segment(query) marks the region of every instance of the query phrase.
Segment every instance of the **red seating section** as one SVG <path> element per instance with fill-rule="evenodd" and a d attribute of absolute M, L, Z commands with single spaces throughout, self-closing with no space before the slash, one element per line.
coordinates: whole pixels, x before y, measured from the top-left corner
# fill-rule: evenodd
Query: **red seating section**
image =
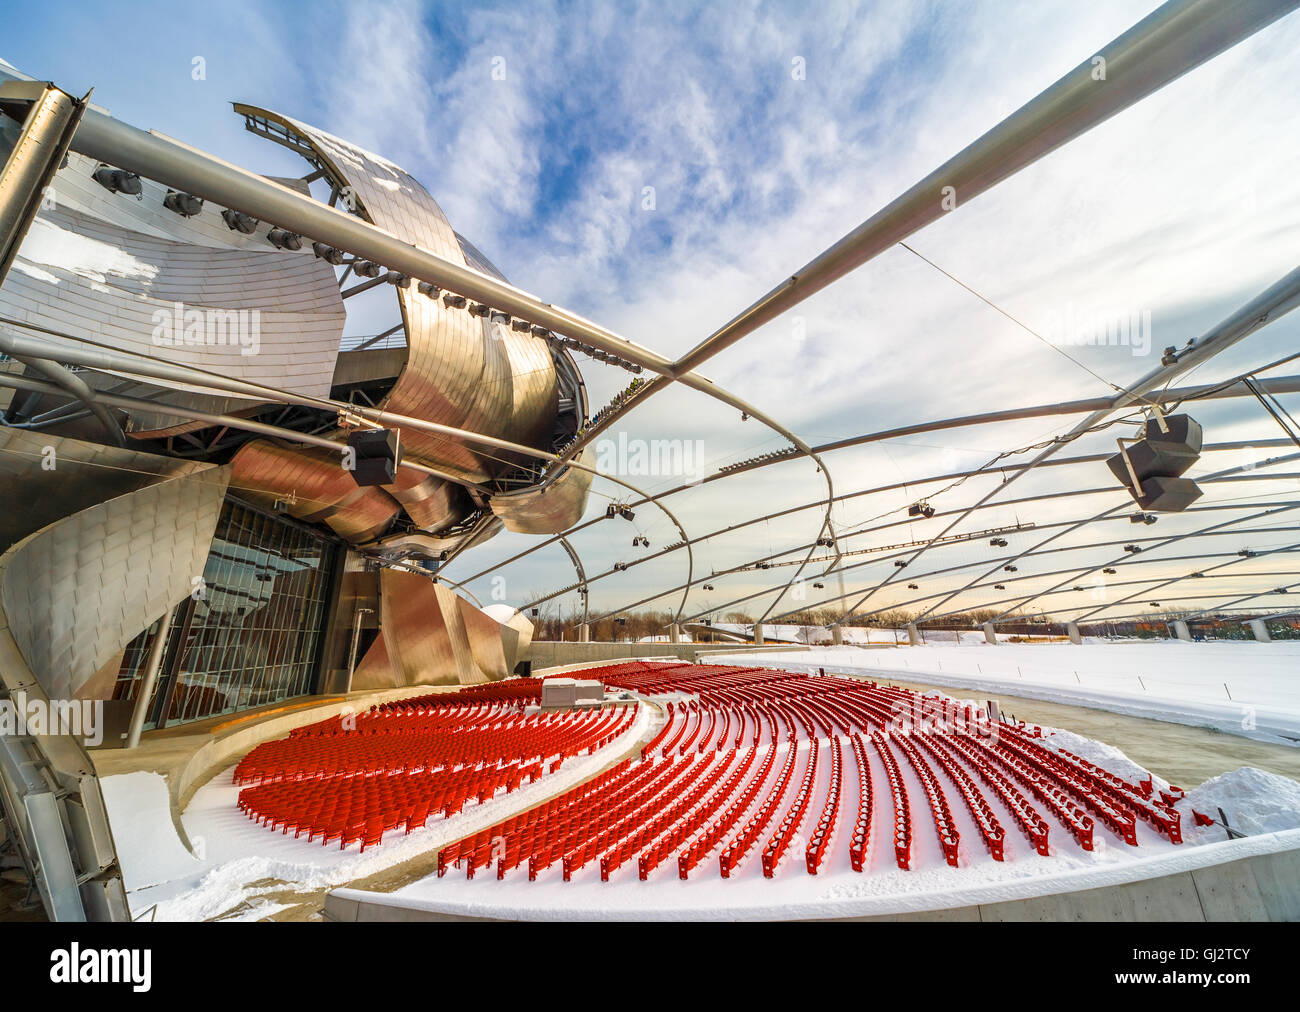
<path fill-rule="evenodd" d="M 460 866 L 470 875 L 494 861 L 499 879 L 525 863 L 531 880 L 557 865 L 565 882 L 595 868 L 606 881 L 635 858 L 636 876 L 645 881 L 674 856 L 681 880 L 708 861 L 727 879 L 755 866 L 767 877 L 786 874 L 783 858 L 799 843 L 805 872 L 914 866 L 919 833 L 930 832 L 912 821 L 918 803 L 935 833 L 924 852 L 955 867 L 969 863 L 974 855 L 962 838 L 953 802 L 969 817 L 975 845 L 1000 862 L 1013 851 L 1027 858 L 1049 854 L 1050 818 L 1062 824 L 1080 848 L 1092 849 L 1095 818 L 1126 843 L 1136 844 L 1135 822 L 1140 819 L 1176 843 L 1181 840 L 1173 796 L 1154 797 L 1150 781 L 1133 784 L 1069 752 L 1050 748 L 1037 727 L 988 722 L 984 714 L 964 705 L 858 679 L 813 676 L 768 669 L 653 662 L 630 662 L 567 674 L 604 681 L 605 686 L 655 696 L 668 717 L 638 756 L 543 804 L 445 848 L 439 857 L 439 875 Z M 1009 818 L 1028 843 L 1008 842 L 1005 825 Z M 872 824 L 877 804 L 893 818 L 879 826 Z M 845 775 L 846 753 L 857 772 Z"/>
<path fill-rule="evenodd" d="M 1177 844 L 1182 840 L 1176 789 L 1156 792 L 1150 779 L 1134 784 L 1084 758 L 1050 745 L 1038 727 L 989 721 L 970 705 L 848 677 L 816 676 L 769 669 L 638 661 L 566 673 L 655 698 L 667 718 L 633 758 L 625 758 L 576 787 L 445 847 L 438 855 L 438 875 L 462 866 L 469 877 L 492 865 L 500 879 L 526 865 L 529 878 L 619 877 L 628 864 L 645 881 L 668 863 L 682 880 L 710 865 L 725 879 L 748 873 L 784 877 L 791 865 L 813 876 L 850 868 L 859 872 L 942 862 L 959 868 L 986 851 L 994 861 L 1050 855 L 1052 823 L 1066 827 L 1063 845 L 1093 850 L 1098 824 L 1128 845 L 1138 845 L 1138 821 Z M 537 779 L 572 757 L 607 746 L 631 727 L 640 703 L 544 713 L 525 709 L 540 701 L 542 680 L 527 677 L 386 704 L 361 715 L 330 718 L 254 749 L 235 769 L 241 811 L 273 829 L 329 844 L 372 846 L 397 828 L 409 831 Z"/>
<path fill-rule="evenodd" d="M 363 849 L 381 842 L 383 834 L 404 827 L 407 833 L 426 824 L 431 816 L 450 817 L 472 802 L 485 803 L 502 791 L 508 793 L 558 768 L 567 759 L 602 748 L 632 726 L 639 704 L 528 714 L 522 706 L 540 697 L 539 680 L 515 679 L 385 705 L 358 716 L 339 716 L 292 731 L 288 738 L 258 745 L 234 768 L 234 784 L 251 784 L 239 793 L 238 807 L 258 823 L 326 844 L 338 839 L 342 849 L 359 840 Z"/>

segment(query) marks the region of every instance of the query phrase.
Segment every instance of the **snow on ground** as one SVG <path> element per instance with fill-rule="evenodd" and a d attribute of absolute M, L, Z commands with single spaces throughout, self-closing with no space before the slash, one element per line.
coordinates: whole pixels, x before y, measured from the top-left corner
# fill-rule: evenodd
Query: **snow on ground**
<path fill-rule="evenodd" d="M 1218 840 L 1225 835 L 1221 827 L 1195 827 L 1190 813 L 1194 810 L 1217 820 L 1221 808 L 1232 828 L 1249 835 L 1278 832 L 1300 825 L 1300 783 L 1272 773 L 1247 767 L 1211 779 L 1189 792 L 1185 799 L 1176 806 L 1183 815 L 1184 833 L 1201 843 L 1207 838 Z"/>
<path fill-rule="evenodd" d="M 1241 642 L 1193 643 L 1169 640 L 1156 642 L 1091 643 L 926 645 L 893 649 L 865 649 L 847 646 L 764 653 L 738 651 L 708 656 L 709 663 L 754 665 L 806 672 L 818 671 L 870 674 L 1075 705 L 1218 730 L 1276 744 L 1300 746 L 1300 642 Z"/>
<path fill-rule="evenodd" d="M 133 916 L 162 921 L 193 921 L 213 918 L 250 903 L 259 917 L 283 907 L 258 899 L 269 894 L 315 891 L 364 878 L 425 854 L 579 783 L 624 752 L 662 720 L 652 707 L 641 705 L 633 723 L 619 738 L 594 754 L 570 759 L 556 772 L 481 805 L 469 803 L 462 812 L 445 819 L 431 817 L 428 825 L 407 835 L 400 829 L 361 854 L 359 842 L 344 850 L 273 831 L 250 820 L 236 808 L 240 787 L 233 785 L 233 763 L 197 791 L 182 815 L 182 824 L 194 850 L 192 854 L 179 839 L 171 820 L 167 782 L 157 773 L 137 772 L 107 777 L 101 780 Z"/>

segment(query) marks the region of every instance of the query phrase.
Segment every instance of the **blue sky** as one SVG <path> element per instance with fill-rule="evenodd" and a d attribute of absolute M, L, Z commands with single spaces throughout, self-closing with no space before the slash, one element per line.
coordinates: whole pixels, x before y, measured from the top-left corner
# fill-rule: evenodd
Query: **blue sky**
<path fill-rule="evenodd" d="M 398 162 L 423 181 L 454 223 L 518 285 L 668 355 L 685 351 L 899 193 L 1153 9 L 1154 2 L 985 2 L 957 3 L 714 4 L 135 4 L 107 18 L 102 3 L 49 4 L 38 18 L 9 18 L 0 55 L 28 73 L 94 96 L 116 115 L 269 174 L 301 173 L 291 154 L 245 133 L 229 101 L 259 103 L 320 126 Z M 1155 351 L 1193 336 L 1297 265 L 1300 206 L 1300 131 L 1278 128 L 1297 121 L 1294 54 L 1300 47 L 1300 19 L 1293 15 L 921 232 L 914 246 L 1033 327 L 1072 309 L 1152 313 Z M 1103 393 L 1106 387 L 904 251 L 895 248 L 707 365 L 704 372 L 815 442 L 930 418 Z M 968 464 L 1065 429 L 1069 420 L 1052 419 L 851 450 L 830 459 L 843 492 Z M 627 419 L 631 436 L 700 438 L 715 465 L 781 446 L 781 440 L 684 390 L 672 390 Z M 672 500 L 691 532 L 713 529 L 741 503 L 778 507 L 814 498 L 819 480 L 808 464 L 792 464 Z M 701 546 L 700 565 L 722 567 L 756 548 L 802 543 L 816 535 L 813 512 L 761 532 Z M 1285 354 L 1300 333 L 1297 321 L 1282 321 L 1192 377 L 1206 381 Z M 600 583 L 592 602 L 612 606 L 683 577 L 676 556 Z M 508 571 L 510 603 L 572 580 L 562 554 L 543 553 Z M 1204 410 L 1214 440 L 1270 432 L 1258 408 L 1241 401 Z M 1088 366 L 1115 383 L 1136 378 L 1152 364 L 1122 348 L 1076 349 Z M 598 530 L 577 543 L 593 571 L 630 554 L 624 534 Z M 626 374 L 584 363 L 595 407 L 626 382 Z M 505 535 L 475 553 L 457 578 L 518 550 L 527 540 Z M 910 491 L 842 509 L 843 522 L 906 506 Z M 652 541 L 671 540 L 666 522 L 645 516 Z M 348 331 L 373 332 L 383 321 L 360 316 Z M 1099 474 L 1079 474 L 1079 488 L 1098 483 Z"/>

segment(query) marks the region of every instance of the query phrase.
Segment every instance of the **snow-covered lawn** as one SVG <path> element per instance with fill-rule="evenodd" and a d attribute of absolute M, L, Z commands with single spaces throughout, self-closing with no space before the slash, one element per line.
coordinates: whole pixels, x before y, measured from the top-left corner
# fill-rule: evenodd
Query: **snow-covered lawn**
<path fill-rule="evenodd" d="M 869 649 L 846 646 L 766 653 L 738 651 L 708 656 L 708 663 L 753 665 L 807 672 L 873 673 L 975 691 L 1000 692 L 1219 730 L 1277 744 L 1300 746 L 1300 642 L 1190 642 L 1169 640 L 1154 642 L 1101 642 L 1036 644 L 988 643 Z"/>

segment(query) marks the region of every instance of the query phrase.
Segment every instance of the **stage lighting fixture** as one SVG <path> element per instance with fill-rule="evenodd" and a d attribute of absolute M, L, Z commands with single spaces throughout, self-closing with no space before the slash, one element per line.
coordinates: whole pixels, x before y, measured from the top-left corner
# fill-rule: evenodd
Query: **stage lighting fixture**
<path fill-rule="evenodd" d="M 140 197 L 142 193 L 142 186 L 140 178 L 137 174 L 121 169 L 116 169 L 102 163 L 93 173 L 94 180 L 112 193 Z"/>
<path fill-rule="evenodd" d="M 302 236 L 281 228 L 272 228 L 267 235 L 267 240 L 274 246 L 279 249 L 293 251 L 299 251 L 302 247 Z"/>
<path fill-rule="evenodd" d="M 194 217 L 200 213 L 204 204 L 203 198 L 190 194 L 169 189 L 164 199 L 164 208 L 186 218 Z"/>
<path fill-rule="evenodd" d="M 221 216 L 224 222 L 230 230 L 239 232 L 246 235 L 254 234 L 258 225 L 258 219 L 242 212 L 231 209 L 224 209 Z"/>
<path fill-rule="evenodd" d="M 317 241 L 312 244 L 313 253 L 316 258 L 324 260 L 334 266 L 338 266 L 344 263 L 345 257 L 344 252 L 325 243 Z"/>

